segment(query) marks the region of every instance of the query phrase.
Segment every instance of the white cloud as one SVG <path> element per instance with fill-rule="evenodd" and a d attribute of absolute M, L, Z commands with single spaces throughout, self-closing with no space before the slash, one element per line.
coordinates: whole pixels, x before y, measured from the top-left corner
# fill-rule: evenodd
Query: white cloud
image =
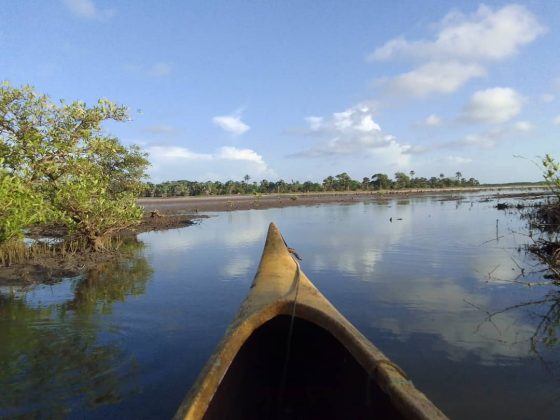
<path fill-rule="evenodd" d="M 467 146 L 475 146 L 479 147 L 483 149 L 489 149 L 495 147 L 497 141 L 503 137 L 503 129 L 497 129 L 481 133 L 473 134 L 468 134 L 458 143 Z"/>
<path fill-rule="evenodd" d="M 523 132 L 530 131 L 533 127 L 531 123 L 526 121 L 519 121 L 514 124 L 514 129 Z"/>
<path fill-rule="evenodd" d="M 540 100 L 545 103 L 550 103 L 554 101 L 556 97 L 552 94 L 543 94 L 540 96 Z"/>
<path fill-rule="evenodd" d="M 231 115 L 221 116 L 217 116 L 212 119 L 213 123 L 217 125 L 225 131 L 237 136 L 241 135 L 250 130 L 250 126 L 245 123 L 241 120 L 241 115 L 237 113 Z"/>
<path fill-rule="evenodd" d="M 445 94 L 454 92 L 472 78 L 485 76 L 486 72 L 484 68 L 477 64 L 465 64 L 454 61 L 452 62 L 430 62 L 419 67 L 409 72 L 400 75 L 392 79 L 387 80 L 385 83 L 394 93 L 416 96 L 425 96 L 434 93 L 441 93 Z"/>
<path fill-rule="evenodd" d="M 215 157 L 211 154 L 206 154 L 196 153 L 189 150 L 189 149 L 177 146 L 152 146 L 147 148 L 148 152 L 150 156 L 157 160 L 165 159 L 166 160 L 204 160 L 206 161 L 211 160 Z"/>
<path fill-rule="evenodd" d="M 169 125 L 163 124 L 159 125 L 157 125 L 144 128 L 143 131 L 153 134 L 170 134 L 174 132 L 175 132 L 175 128 Z"/>
<path fill-rule="evenodd" d="M 162 62 L 157 62 L 159 63 L 156 63 L 151 67 L 149 71 L 150 75 L 154 76 L 155 77 L 163 77 L 168 75 L 171 73 L 172 67 L 170 64 Z"/>
<path fill-rule="evenodd" d="M 220 148 L 211 153 L 198 153 L 184 147 L 176 146 L 151 146 L 146 148 L 149 154 L 152 165 L 150 172 L 152 179 L 157 180 L 184 179 L 219 179 L 223 180 L 230 179 L 239 179 L 248 173 L 253 176 L 275 176 L 274 171 L 268 167 L 262 156 L 253 150 L 226 146 Z"/>
<path fill-rule="evenodd" d="M 441 118 L 434 114 L 431 114 L 425 119 L 423 125 L 430 127 L 436 127 L 441 125 L 442 123 Z"/>
<path fill-rule="evenodd" d="M 468 15 L 457 12 L 450 13 L 439 24 L 440 29 L 434 40 L 407 41 L 403 38 L 393 39 L 375 50 L 370 58 L 374 60 L 388 60 L 398 57 L 418 57 L 431 60 L 440 60 L 493 61 L 501 60 L 517 53 L 521 47 L 532 42 L 546 31 L 533 14 L 523 6 L 513 4 L 494 11 L 489 6 L 481 5 L 475 13 Z"/>
<path fill-rule="evenodd" d="M 533 129 L 533 125 L 527 121 L 519 121 L 512 124 L 495 126 L 478 133 L 471 133 L 466 135 L 460 139 L 441 143 L 437 143 L 420 147 L 415 146 L 406 152 L 411 154 L 431 152 L 435 150 L 452 149 L 458 149 L 468 147 L 473 147 L 481 149 L 490 149 L 495 147 L 499 142 L 506 141 L 514 141 L 521 138 L 525 134 Z M 448 156 L 448 160 L 452 157 Z"/>
<path fill-rule="evenodd" d="M 454 164 L 459 164 L 459 165 L 463 164 L 467 164 L 472 162 L 472 160 L 473 159 L 450 155 L 446 157 L 446 159 L 447 161 Z"/>
<path fill-rule="evenodd" d="M 323 123 L 323 118 L 321 117 L 309 116 L 311 117 L 306 117 L 305 120 L 309 125 L 310 130 L 315 131 L 319 131 Z"/>
<path fill-rule="evenodd" d="M 415 96 L 424 96 L 434 93 L 453 93 L 471 79 L 486 76 L 485 62 L 498 61 L 515 55 L 521 47 L 533 41 L 545 31 L 534 15 L 523 6 L 509 5 L 495 11 L 483 4 L 473 15 L 466 15 L 456 12 L 449 14 L 438 25 L 440 29 L 433 40 L 409 41 L 402 37 L 391 40 L 381 47 L 377 48 L 370 56 L 370 60 L 390 60 L 400 57 L 424 60 L 423 64 L 410 71 L 391 78 L 381 79 L 381 83 L 388 87 L 392 92 Z"/>
<path fill-rule="evenodd" d="M 374 120 L 373 113 L 370 106 L 365 104 L 359 104 L 340 112 L 334 113 L 328 118 L 314 116 L 305 118 L 309 128 L 303 133 L 319 139 L 318 143 L 307 150 L 289 155 L 293 157 L 301 157 L 318 158 L 328 156 L 361 156 L 368 154 L 386 158 L 386 162 L 398 166 L 404 165 L 411 159 L 406 153 L 411 146 L 399 144 L 394 137 L 383 132 L 380 127 Z"/>
<path fill-rule="evenodd" d="M 554 124 L 560 126 L 560 115 L 559 115 L 555 117 L 553 121 Z"/>
<path fill-rule="evenodd" d="M 458 146 L 475 146 L 484 149 L 494 148 L 498 142 L 506 140 L 511 140 L 519 138 L 520 133 L 525 133 L 532 129 L 532 124 L 522 121 L 517 123 L 506 126 L 501 125 L 479 133 L 466 135 L 463 139 L 456 142 L 450 142 L 447 146 L 453 147 Z"/>
<path fill-rule="evenodd" d="M 221 148 L 216 156 L 218 159 L 235 160 L 241 160 L 250 161 L 262 166 L 266 166 L 261 156 L 254 151 L 250 149 L 239 149 L 235 147 L 230 147 L 226 146 Z"/>
<path fill-rule="evenodd" d="M 463 116 L 465 120 L 474 122 L 491 123 L 495 124 L 505 122 L 516 116 L 521 112 L 522 106 L 522 98 L 516 91 L 510 88 L 505 88 L 498 87 L 474 92 L 464 110 Z"/>
<path fill-rule="evenodd" d="M 478 133 L 470 133 L 465 135 L 461 138 L 454 140 L 436 143 L 410 146 L 405 152 L 407 155 L 424 154 L 431 152 L 445 150 L 458 150 L 467 148 L 490 149 L 494 148 L 499 143 L 505 141 L 515 141 L 522 138 L 533 129 L 533 124 L 527 121 L 519 121 L 509 124 L 503 124 L 491 127 Z M 469 163 L 463 158 L 451 155 L 446 158 L 449 162 L 461 163 Z"/>
<path fill-rule="evenodd" d="M 410 151 L 411 147 L 408 145 L 399 144 L 393 137 L 387 146 L 380 148 L 375 149 L 371 151 L 371 154 L 381 159 L 384 164 L 394 166 L 400 169 L 404 168 L 408 168 L 410 165 L 411 156 Z"/>
<path fill-rule="evenodd" d="M 104 20 L 109 19 L 115 15 L 116 13 L 115 9 L 98 9 L 93 0 L 63 0 L 63 2 L 70 11 L 74 15 L 81 18 L 92 19 Z"/>

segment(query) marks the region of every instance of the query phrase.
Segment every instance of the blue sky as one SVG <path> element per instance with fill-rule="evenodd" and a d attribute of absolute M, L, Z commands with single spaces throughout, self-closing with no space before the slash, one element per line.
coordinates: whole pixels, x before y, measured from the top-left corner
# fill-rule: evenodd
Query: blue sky
<path fill-rule="evenodd" d="M 130 107 L 130 122 L 106 124 L 106 129 L 127 144 L 139 144 L 151 155 L 150 177 L 155 181 L 178 179 L 205 180 L 241 179 L 247 173 L 254 180 L 317 180 L 346 171 L 356 180 L 380 172 L 415 171 L 416 176 L 454 175 L 457 171 L 485 182 L 539 181 L 541 172 L 532 162 L 547 153 L 560 157 L 560 1 L 503 2 L 443 1 L 225 1 L 25 0 L 4 2 L 0 12 L 0 78 L 17 86 L 29 84 L 54 98 L 94 103 L 100 96 Z"/>

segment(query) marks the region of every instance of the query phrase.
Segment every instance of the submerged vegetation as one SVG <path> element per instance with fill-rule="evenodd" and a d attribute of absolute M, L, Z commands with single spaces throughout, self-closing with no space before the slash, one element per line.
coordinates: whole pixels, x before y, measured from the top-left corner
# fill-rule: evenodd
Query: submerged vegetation
<path fill-rule="evenodd" d="M 282 179 L 274 182 L 264 179 L 259 182 L 250 182 L 250 176 L 246 175 L 241 182 L 230 180 L 226 182 L 212 181 L 202 182 L 183 180 L 166 182 L 155 184 L 147 182 L 142 193 L 143 197 L 166 197 L 212 195 L 249 194 L 288 193 L 329 192 L 338 191 L 362 191 L 412 189 L 426 189 L 464 187 L 475 187 L 480 185 L 479 181 L 474 178 L 465 179 L 460 172 L 456 172 L 455 177 L 451 178 L 441 174 L 437 177 L 426 178 L 422 177 L 415 177 L 414 170 L 408 175 L 401 171 L 394 174 L 395 178 L 391 179 L 387 174 L 379 173 L 374 174 L 371 178 L 364 177 L 361 182 L 353 179 L 345 172 L 334 176 L 329 176 L 320 183 L 309 181 L 304 182 L 296 181 L 287 182 Z"/>
<path fill-rule="evenodd" d="M 127 147 L 121 144 L 118 139 L 104 132 L 101 126 L 104 121 L 127 121 L 127 109 L 101 98 L 95 106 L 88 106 L 83 102 L 53 102 L 48 96 L 39 94 L 30 85 L 18 89 L 4 82 L 0 87 L 0 258 L 4 264 L 12 260 L 9 253 L 24 248 L 22 244 L 25 229 L 37 223 L 57 223 L 65 226 L 72 243 L 81 243 L 85 249 L 101 250 L 113 234 L 140 222 L 143 210 L 136 205 L 136 197 L 142 191 L 145 172 L 149 164 L 145 154 L 136 146 Z"/>
<path fill-rule="evenodd" d="M 542 161 L 544 172 L 543 176 L 548 186 L 553 194 L 553 198 L 547 203 L 535 209 L 529 216 L 530 227 L 541 233 L 534 240 L 534 244 L 530 246 L 530 251 L 534 253 L 539 259 L 547 265 L 550 271 L 549 276 L 560 285 L 560 164 L 549 155 L 546 155 Z"/>

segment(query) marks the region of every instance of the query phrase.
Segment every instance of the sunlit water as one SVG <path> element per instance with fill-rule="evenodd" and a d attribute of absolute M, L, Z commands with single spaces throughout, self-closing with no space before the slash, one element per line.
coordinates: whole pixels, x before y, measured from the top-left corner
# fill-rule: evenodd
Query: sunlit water
<path fill-rule="evenodd" d="M 27 290 L 0 288 L 0 416 L 86 417 L 171 418 L 246 295 L 258 263 L 269 222 L 275 221 L 286 239 L 303 257 L 302 268 L 313 282 L 358 329 L 408 373 L 414 383 L 452 418 L 560 418 L 559 348 L 539 344 L 535 353 L 529 342 L 551 302 L 522 306 L 487 319 L 488 314 L 511 306 L 544 299 L 551 289 L 547 286 L 528 287 L 513 281 L 542 281 L 542 274 L 529 274 L 541 268 L 521 250 L 530 239 L 519 216 L 494 210 L 495 201 L 481 202 L 479 195 L 466 195 L 463 200 L 441 200 L 447 196 L 392 199 L 386 201 L 222 213 L 187 228 L 139 235 L 144 245 L 129 260 L 116 264 L 107 263 L 85 276 Z"/>

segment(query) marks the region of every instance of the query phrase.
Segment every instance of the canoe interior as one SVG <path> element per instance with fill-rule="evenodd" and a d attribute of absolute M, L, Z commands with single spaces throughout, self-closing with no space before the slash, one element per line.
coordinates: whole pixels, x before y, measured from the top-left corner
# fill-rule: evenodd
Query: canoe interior
<path fill-rule="evenodd" d="M 237 354 L 216 392 L 204 418 L 209 419 L 261 419 L 346 418 L 350 419 L 373 418 L 402 418 L 391 404 L 389 399 L 373 381 L 369 379 L 367 372 L 358 364 L 346 348 L 327 331 L 306 320 L 295 318 L 284 390 L 280 390 L 282 382 L 290 320 L 290 316 L 280 315 L 265 323 L 252 334 Z"/>

